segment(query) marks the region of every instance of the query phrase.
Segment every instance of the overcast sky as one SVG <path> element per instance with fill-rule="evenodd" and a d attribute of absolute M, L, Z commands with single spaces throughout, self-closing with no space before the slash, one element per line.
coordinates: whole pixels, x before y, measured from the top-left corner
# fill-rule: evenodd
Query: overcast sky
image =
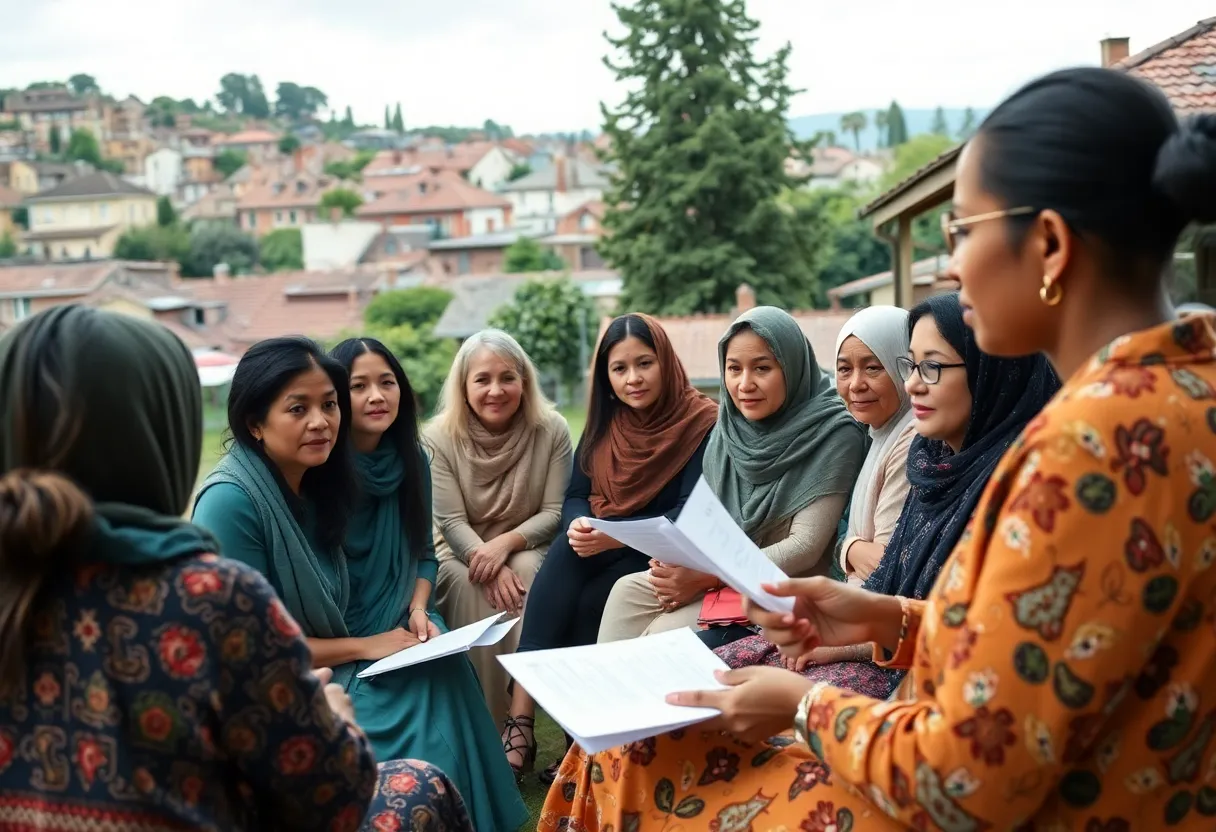
<path fill-rule="evenodd" d="M 478 125 L 488 117 L 509 124 L 519 133 L 597 128 L 599 100 L 618 101 L 622 92 L 600 60 L 607 48 L 601 33 L 617 23 L 607 0 L 211 0 L 0 0 L 0 88 L 88 72 L 110 93 L 202 99 L 214 96 L 220 76 L 231 71 L 259 74 L 270 95 L 282 79 L 322 88 L 338 111 L 350 104 L 359 121 L 380 122 L 385 103 L 401 101 L 407 125 L 440 124 Z M 791 81 L 806 91 L 796 99 L 791 115 L 880 107 L 895 97 L 906 107 L 989 106 L 1032 76 L 1061 66 L 1096 63 L 1103 36 L 1130 36 L 1134 53 L 1183 30 L 1214 11 L 1211 0 L 1026 0 L 1016 3 L 972 2 L 910 3 L 905 0 L 750 0 L 749 9 L 761 22 L 761 47 L 766 53 L 788 39 L 793 45 Z"/>

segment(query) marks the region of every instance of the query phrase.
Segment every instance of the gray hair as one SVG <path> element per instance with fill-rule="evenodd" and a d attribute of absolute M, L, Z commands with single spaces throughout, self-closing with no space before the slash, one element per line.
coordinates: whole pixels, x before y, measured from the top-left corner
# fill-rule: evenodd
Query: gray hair
<path fill-rule="evenodd" d="M 519 409 L 526 423 L 537 427 L 553 406 L 541 392 L 534 363 L 513 336 L 502 330 L 491 328 L 479 331 L 464 341 L 457 353 L 444 383 L 432 423 L 448 433 L 453 439 L 459 441 L 467 439 L 467 422 L 465 416 L 467 409 L 466 387 L 470 365 L 473 357 L 482 350 L 487 350 L 513 366 L 520 377 L 523 390 Z"/>

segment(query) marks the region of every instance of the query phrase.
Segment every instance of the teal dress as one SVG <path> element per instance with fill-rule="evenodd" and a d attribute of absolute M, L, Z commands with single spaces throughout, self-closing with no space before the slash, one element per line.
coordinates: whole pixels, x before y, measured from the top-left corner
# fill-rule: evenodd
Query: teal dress
<path fill-rule="evenodd" d="M 403 474 L 395 451 L 358 457 L 364 495 L 351 522 L 346 551 L 326 555 L 316 539 L 311 516 L 305 515 L 302 527 L 281 515 L 290 513 L 273 477 L 260 482 L 266 466 L 256 456 L 235 449 L 205 482 L 196 500 L 194 522 L 212 531 L 221 543 L 224 556 L 243 561 L 266 575 L 309 637 L 368 637 L 405 625 L 416 579 L 434 580 L 438 568 L 432 546 L 416 558 L 407 549 L 396 490 Z M 371 662 L 355 662 L 334 668 L 335 681 L 347 687 L 360 726 L 365 731 L 379 760 L 419 759 L 441 768 L 458 788 L 478 832 L 512 832 L 525 822 L 527 813 L 473 668 L 464 654 L 365 679 L 356 675 Z M 299 546 L 295 558 L 281 554 L 298 532 Z M 448 629 L 433 608 L 428 613 L 441 631 Z M 425 504 L 430 505 L 428 472 Z"/>

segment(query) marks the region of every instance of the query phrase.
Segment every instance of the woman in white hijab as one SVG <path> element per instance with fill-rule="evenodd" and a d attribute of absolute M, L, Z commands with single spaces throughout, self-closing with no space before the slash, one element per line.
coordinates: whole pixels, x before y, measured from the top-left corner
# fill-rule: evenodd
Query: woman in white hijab
<path fill-rule="evenodd" d="M 915 434 L 910 402 L 896 367 L 896 359 L 909 353 L 908 311 L 892 306 L 874 306 L 859 311 L 843 325 L 837 340 L 836 388 L 853 416 L 869 428 L 871 444 L 852 494 L 847 533 L 840 548 L 839 561 L 848 581 L 863 582 L 880 562 L 887 540 L 893 533 L 909 490 L 906 468 L 909 447 Z"/>

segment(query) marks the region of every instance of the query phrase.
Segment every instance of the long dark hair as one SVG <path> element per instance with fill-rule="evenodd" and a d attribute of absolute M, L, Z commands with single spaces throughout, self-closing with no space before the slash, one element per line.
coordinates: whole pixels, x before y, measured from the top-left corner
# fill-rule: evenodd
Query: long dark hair
<path fill-rule="evenodd" d="M 385 434 L 395 446 L 403 461 L 405 475 L 398 492 L 402 523 L 411 552 L 420 552 L 426 547 L 431 533 L 432 517 L 423 497 L 425 488 L 424 477 L 428 476 L 421 448 L 418 418 L 418 401 L 409 379 L 399 361 L 384 344 L 374 338 L 362 337 L 343 341 L 331 350 L 330 356 L 342 365 L 349 376 L 352 372 L 355 361 L 362 355 L 372 353 L 383 358 L 394 375 L 400 391 L 400 402 L 397 417 Z"/>
<path fill-rule="evenodd" d="M 590 471 L 593 450 L 606 433 L 617 408 L 625 406 L 615 398 L 609 376 L 608 357 L 611 350 L 618 344 L 630 337 L 636 337 L 652 350 L 656 350 L 654 337 L 645 321 L 637 314 L 627 314 L 615 318 L 606 329 L 597 349 L 594 361 L 588 407 L 588 416 L 579 451 L 579 463 L 585 473 Z"/>
<path fill-rule="evenodd" d="M 1216 116 L 1202 115 L 1180 125 L 1167 99 L 1158 89 L 1123 72 L 1096 68 L 1078 68 L 1053 72 L 1028 84 L 998 106 L 984 121 L 975 135 L 980 151 L 981 186 L 1010 208 L 1055 209 L 1078 237 L 1101 244 L 1095 249 L 1104 270 L 1125 290 L 1142 297 L 1156 291 L 1183 228 L 1191 221 L 1216 220 Z M 1020 245 L 1034 219 L 1032 215 L 1007 219 L 1013 245 Z"/>
<path fill-rule="evenodd" d="M 304 372 L 320 368 L 334 384 L 340 415 L 338 435 L 326 462 L 305 472 L 299 492 L 314 506 L 318 522 L 317 531 L 321 543 L 331 550 L 343 543 L 357 485 L 353 467 L 353 451 L 350 444 L 351 409 L 348 376 L 341 364 L 329 357 L 315 341 L 301 336 L 289 336 L 264 340 L 251 347 L 240 360 L 232 380 L 227 410 L 230 439 L 261 457 L 275 477 L 289 505 L 302 517 L 303 504 L 287 485 L 277 466 L 268 457 L 249 429 L 250 424 L 259 424 L 265 421 L 272 405 L 292 379 Z"/>

